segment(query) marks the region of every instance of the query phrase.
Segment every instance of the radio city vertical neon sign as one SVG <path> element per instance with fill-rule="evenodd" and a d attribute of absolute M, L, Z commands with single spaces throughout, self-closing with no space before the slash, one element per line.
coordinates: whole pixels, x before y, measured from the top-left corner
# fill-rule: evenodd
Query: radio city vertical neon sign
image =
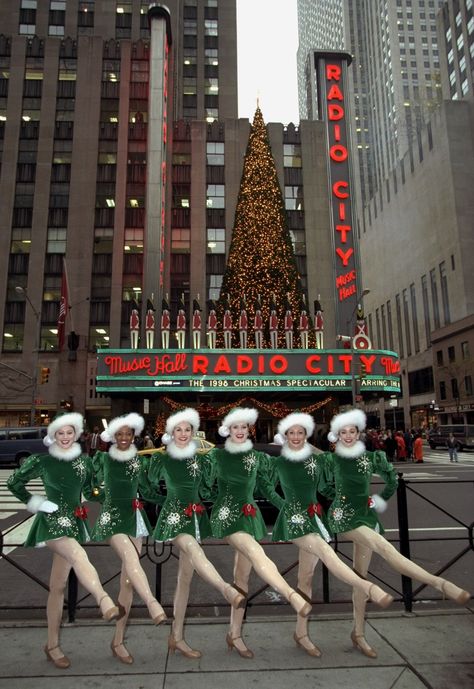
<path fill-rule="evenodd" d="M 335 52 L 314 52 L 316 67 L 319 115 L 326 123 L 327 138 L 328 184 L 330 196 L 331 230 L 334 253 L 334 285 L 337 307 L 338 332 L 346 332 L 357 303 L 358 289 L 358 262 L 356 254 L 356 240 L 354 236 L 354 225 L 352 203 L 351 172 L 351 155 L 347 120 L 346 91 L 347 67 L 351 60 L 350 54 Z"/>

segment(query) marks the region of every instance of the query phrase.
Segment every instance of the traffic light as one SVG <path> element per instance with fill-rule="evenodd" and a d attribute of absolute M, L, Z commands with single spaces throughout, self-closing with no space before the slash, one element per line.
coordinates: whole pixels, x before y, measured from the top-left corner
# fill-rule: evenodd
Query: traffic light
<path fill-rule="evenodd" d="M 361 362 L 359 362 L 359 379 L 361 380 L 365 380 L 367 376 L 367 370 L 366 365 Z"/>
<path fill-rule="evenodd" d="M 50 369 L 49 367 L 41 367 L 40 370 L 40 384 L 44 384 L 48 383 L 49 379 Z"/>

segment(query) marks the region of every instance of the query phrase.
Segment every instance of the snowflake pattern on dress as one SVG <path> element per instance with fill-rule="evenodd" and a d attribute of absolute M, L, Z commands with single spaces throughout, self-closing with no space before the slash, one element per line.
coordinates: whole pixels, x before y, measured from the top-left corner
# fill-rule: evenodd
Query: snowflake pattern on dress
<path fill-rule="evenodd" d="M 113 532 L 120 522 L 120 513 L 118 509 L 112 505 L 110 503 L 106 502 L 102 511 L 98 519 L 98 524 L 101 530 L 107 533 Z"/>
<path fill-rule="evenodd" d="M 238 503 L 227 493 L 217 511 L 214 515 L 214 518 L 224 527 L 228 527 L 241 516 L 241 511 Z"/>
<path fill-rule="evenodd" d="M 52 538 L 58 538 L 62 536 L 68 536 L 80 540 L 81 536 L 77 524 L 76 520 L 73 515 L 73 511 L 67 503 L 62 500 L 60 500 L 57 511 L 46 514 L 46 518 L 48 526 L 48 530 Z"/>
<path fill-rule="evenodd" d="M 252 471 L 256 465 L 258 461 L 257 455 L 252 451 L 252 452 L 245 454 L 242 458 L 242 462 L 248 474 L 251 474 Z"/>
<path fill-rule="evenodd" d="M 188 522 L 189 518 L 185 514 L 183 508 L 181 504 L 178 500 L 174 500 L 169 504 L 167 505 L 166 510 L 167 513 L 164 522 L 165 520 L 166 525 L 174 530 L 178 527 L 180 527 Z"/>
<path fill-rule="evenodd" d="M 316 459 L 312 454 L 304 461 L 304 466 L 308 474 L 313 478 L 319 473 L 319 466 Z"/>
<path fill-rule="evenodd" d="M 347 499 L 345 496 L 341 496 L 339 504 L 332 508 L 331 511 L 332 518 L 337 526 L 339 531 L 344 531 L 345 527 L 349 526 L 350 523 L 355 514 L 355 509 L 346 503 Z"/>
<path fill-rule="evenodd" d="M 303 509 L 300 501 L 295 500 L 290 503 L 285 507 L 285 511 L 289 525 L 292 527 L 292 531 L 301 531 L 303 534 L 303 527 L 306 521 Z"/>
<path fill-rule="evenodd" d="M 357 472 L 364 474 L 372 474 L 372 464 L 370 458 L 365 452 L 364 454 L 357 458 L 356 460 Z"/>
<path fill-rule="evenodd" d="M 138 474 L 140 470 L 141 464 L 140 457 L 136 456 L 126 462 L 125 473 L 133 480 Z"/>
<path fill-rule="evenodd" d="M 189 473 L 194 479 L 202 473 L 202 469 L 198 460 L 197 455 L 186 459 L 186 466 Z"/>
<path fill-rule="evenodd" d="M 84 458 L 80 455 L 79 457 L 72 461 L 71 465 L 75 473 L 79 476 L 82 481 L 86 478 L 87 472 L 87 466 Z"/>

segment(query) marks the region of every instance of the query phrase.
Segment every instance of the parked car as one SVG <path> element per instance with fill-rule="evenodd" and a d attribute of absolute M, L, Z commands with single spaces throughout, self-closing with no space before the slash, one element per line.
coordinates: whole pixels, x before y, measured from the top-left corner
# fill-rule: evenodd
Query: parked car
<path fill-rule="evenodd" d="M 32 454 L 41 453 L 46 451 L 43 439 L 47 431 L 47 427 L 20 427 L 14 428 L 6 427 L 0 429 L 0 465 L 16 466 L 20 466 L 26 458 Z"/>
<path fill-rule="evenodd" d="M 430 431 L 427 438 L 429 446 L 433 449 L 437 447 L 442 447 L 446 448 L 446 442 L 450 433 L 453 433 L 454 437 L 457 442 L 457 447 L 458 451 L 469 449 L 474 449 L 474 425 L 453 424 L 455 425 L 442 425 Z"/>

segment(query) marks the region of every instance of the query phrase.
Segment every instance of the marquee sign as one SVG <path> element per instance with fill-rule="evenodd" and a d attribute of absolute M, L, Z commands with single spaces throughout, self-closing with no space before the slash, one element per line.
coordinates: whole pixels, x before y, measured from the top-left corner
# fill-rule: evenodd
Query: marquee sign
<path fill-rule="evenodd" d="M 346 94 L 347 68 L 352 59 L 349 53 L 327 51 L 321 52 L 315 51 L 314 56 L 317 79 L 318 107 L 320 118 L 326 122 L 327 144 L 327 162 L 330 203 L 332 244 L 334 253 L 334 289 L 336 297 L 336 305 L 337 321 L 336 332 L 348 334 L 360 291 L 358 261 L 354 231 L 354 223 L 351 176 L 352 170 L 351 153 Z"/>
<path fill-rule="evenodd" d="M 217 392 L 270 390 L 291 391 L 351 391 L 354 378 L 360 378 L 359 387 L 361 392 L 400 393 L 400 365 L 398 357 L 394 352 L 381 350 L 360 351 L 352 350 L 269 350 L 262 351 L 247 350 L 106 350 L 98 351 L 97 391 L 105 393 L 124 392 L 155 392 L 188 391 Z"/>

